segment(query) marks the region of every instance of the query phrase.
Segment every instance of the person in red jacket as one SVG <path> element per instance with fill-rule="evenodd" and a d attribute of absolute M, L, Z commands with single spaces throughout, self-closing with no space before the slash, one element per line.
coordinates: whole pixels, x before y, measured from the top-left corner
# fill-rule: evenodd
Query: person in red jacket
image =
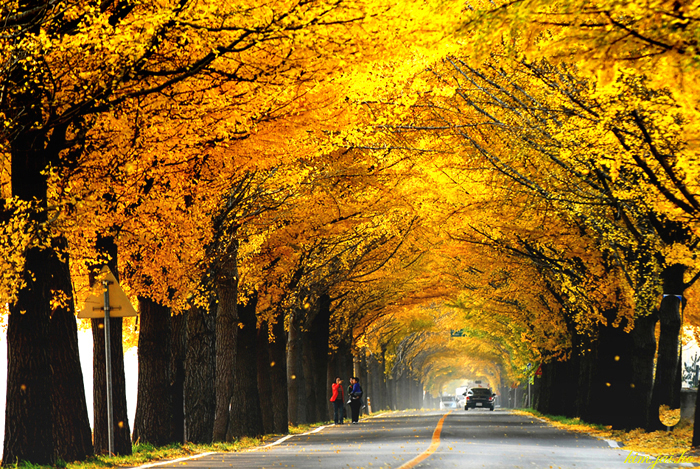
<path fill-rule="evenodd" d="M 332 384 L 332 395 L 330 401 L 333 402 L 334 410 L 334 423 L 337 425 L 342 425 L 344 416 L 344 393 L 343 389 L 342 380 L 337 376 L 336 382 Z"/>

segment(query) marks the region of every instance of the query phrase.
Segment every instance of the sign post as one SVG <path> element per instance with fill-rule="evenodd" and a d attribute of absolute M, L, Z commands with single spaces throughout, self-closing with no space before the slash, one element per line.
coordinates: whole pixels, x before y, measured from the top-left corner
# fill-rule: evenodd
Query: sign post
<path fill-rule="evenodd" d="M 106 377 L 106 383 L 108 450 L 110 455 L 114 455 L 114 424 L 112 378 L 110 317 L 125 317 L 137 315 L 127 296 L 121 288 L 108 267 L 104 267 L 98 276 L 98 280 L 93 286 L 93 293 L 86 300 L 83 310 L 78 314 L 78 318 L 104 318 Z M 103 292 L 101 296 L 97 293 L 102 286 Z"/>
<path fill-rule="evenodd" d="M 111 360 L 110 310 L 109 295 L 109 284 L 113 282 L 104 279 L 101 284 L 104 288 L 104 321 L 105 343 L 106 371 L 107 403 L 108 448 L 110 455 L 114 454 L 114 438 L 113 415 L 112 388 L 112 378 L 111 371 L 112 367 Z"/>

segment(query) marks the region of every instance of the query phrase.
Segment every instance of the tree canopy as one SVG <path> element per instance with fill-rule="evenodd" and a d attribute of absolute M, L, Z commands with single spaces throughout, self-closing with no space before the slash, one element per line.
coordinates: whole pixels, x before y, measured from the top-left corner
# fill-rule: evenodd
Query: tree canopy
<path fill-rule="evenodd" d="M 356 358 L 380 357 L 384 376 L 416 376 L 434 393 L 459 376 L 486 377 L 492 383 L 525 382 L 538 364 L 577 360 L 588 353 L 605 356 L 606 333 L 640 334 L 648 319 L 666 325 L 680 320 L 697 334 L 700 318 L 695 300 L 700 268 L 696 253 L 700 237 L 700 163 L 698 159 L 698 5 L 693 2 L 658 2 L 641 5 L 616 2 L 389 2 L 382 0 L 228 2 L 12 1 L 1 7 L 0 48 L 0 217 L 0 296 L 14 317 L 36 307 L 39 324 L 73 301 L 80 306 L 88 292 L 89 271 L 110 259 L 98 245 L 108 238 L 118 253 L 120 281 L 131 296 L 148 299 L 178 314 L 219 303 L 219 318 L 250 306 L 258 325 L 294 327 L 297 320 L 310 331 L 316 317 L 329 313 L 331 353 L 348 340 Z M 36 276 L 43 261 L 54 255 L 67 265 L 74 295 Z M 26 298 L 41 284 L 46 297 L 35 307 Z M 225 307 L 225 286 L 234 299 Z M 674 333 L 661 330 L 658 343 Z"/>

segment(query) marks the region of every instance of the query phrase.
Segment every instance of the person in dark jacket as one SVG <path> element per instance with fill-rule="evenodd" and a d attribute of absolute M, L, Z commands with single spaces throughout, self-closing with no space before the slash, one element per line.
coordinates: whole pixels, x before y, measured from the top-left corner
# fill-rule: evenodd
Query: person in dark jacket
<path fill-rule="evenodd" d="M 351 380 L 352 386 L 350 394 L 351 420 L 352 423 L 355 424 L 359 423 L 359 417 L 360 411 L 362 404 L 362 396 L 363 392 L 361 387 L 359 383 L 359 378 L 354 376 Z"/>
<path fill-rule="evenodd" d="M 330 401 L 333 402 L 334 410 L 334 423 L 337 425 L 342 425 L 344 416 L 344 403 L 345 401 L 343 388 L 342 381 L 338 376 L 336 382 L 332 384 L 332 395 Z"/>

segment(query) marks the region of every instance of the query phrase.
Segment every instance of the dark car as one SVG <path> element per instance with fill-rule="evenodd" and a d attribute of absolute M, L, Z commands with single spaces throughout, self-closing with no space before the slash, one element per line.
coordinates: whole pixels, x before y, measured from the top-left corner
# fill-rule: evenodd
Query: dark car
<path fill-rule="evenodd" d="M 488 388 L 471 388 L 465 393 L 466 399 L 465 410 L 469 410 L 469 408 L 489 408 L 492 412 L 494 409 L 494 402 L 496 394 L 492 392 L 492 390 Z"/>

